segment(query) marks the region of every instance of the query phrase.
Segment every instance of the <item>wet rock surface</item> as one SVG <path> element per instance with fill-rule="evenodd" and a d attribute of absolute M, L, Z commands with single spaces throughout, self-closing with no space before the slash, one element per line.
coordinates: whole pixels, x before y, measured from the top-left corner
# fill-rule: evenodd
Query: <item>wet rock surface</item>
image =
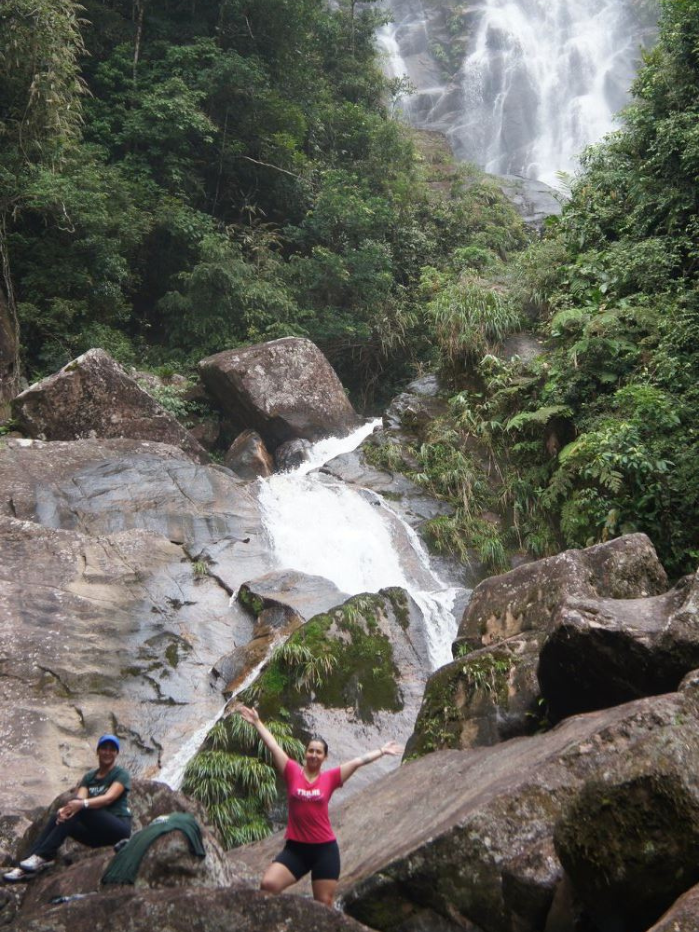
<path fill-rule="evenodd" d="M 335 372 L 319 349 L 310 340 L 288 337 L 238 350 L 229 350 L 200 361 L 199 368 L 201 377 L 210 392 L 226 412 L 243 426 L 257 431 L 272 450 L 283 442 L 297 438 L 316 440 L 326 436 L 346 434 L 360 425 L 360 420 L 354 411 Z"/>
<path fill-rule="evenodd" d="M 48 440 L 72 440 L 86 438 L 131 438 L 167 443 L 178 447 L 197 462 L 208 462 L 208 454 L 183 426 L 133 379 L 104 350 L 92 349 L 66 365 L 58 372 L 35 384 L 14 399 L 12 406 L 13 417 L 30 437 Z"/>
<path fill-rule="evenodd" d="M 275 450 L 274 459 L 275 465 L 278 471 L 283 472 L 294 470 L 308 461 L 311 445 L 308 440 L 300 439 L 293 439 L 282 444 Z"/>
<path fill-rule="evenodd" d="M 123 758 L 134 774 L 155 774 L 222 705 L 223 699 L 210 671 L 222 655 L 250 639 L 254 622 L 247 611 L 229 598 L 242 581 L 270 569 L 256 500 L 245 485 L 225 469 L 194 464 L 173 447 L 132 440 L 55 442 L 5 441 L 0 450 L 0 575 L 0 697 L 13 714 L 2 717 L 4 779 L 0 792 L 0 809 L 5 813 L 25 813 L 69 785 L 92 764 L 94 739 L 109 727 L 125 739 Z M 6 838 L 23 828 L 5 821 Z"/>
<path fill-rule="evenodd" d="M 516 175 L 497 176 L 502 192 L 513 205 L 526 224 L 537 230 L 542 230 L 547 217 L 560 215 L 562 208 L 562 204 L 565 198 L 560 192 L 541 181 Z"/>
<path fill-rule="evenodd" d="M 222 701 L 208 674 L 223 645 L 232 641 L 227 594 L 209 579 L 197 583 L 183 548 L 146 531 L 134 530 L 95 539 L 76 531 L 58 530 L 11 518 L 0 518 L 0 694 L 4 707 L 13 713 L 2 717 L 3 769 L 0 803 L 3 812 L 25 812 L 70 785 L 94 763 L 94 741 L 108 724 L 125 739 L 124 763 L 134 773 L 156 773 L 164 756 L 172 755 L 192 729 L 192 711 L 212 717 Z"/>
<path fill-rule="evenodd" d="M 238 599 L 258 616 L 265 610 L 277 606 L 288 607 L 295 611 L 305 620 L 334 607 L 349 598 L 349 594 L 343 592 L 331 581 L 319 576 L 313 576 L 293 570 L 282 570 L 269 573 L 243 584 L 238 593 Z"/>

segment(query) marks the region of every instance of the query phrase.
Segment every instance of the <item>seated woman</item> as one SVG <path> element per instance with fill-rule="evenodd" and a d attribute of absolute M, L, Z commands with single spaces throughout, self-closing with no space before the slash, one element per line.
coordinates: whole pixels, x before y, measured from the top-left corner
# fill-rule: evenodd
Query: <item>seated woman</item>
<path fill-rule="evenodd" d="M 60 847 L 68 836 L 92 848 L 113 845 L 131 835 L 131 815 L 127 801 L 131 785 L 130 775 L 125 769 L 115 765 L 120 748 L 119 739 L 113 734 L 105 734 L 98 739 L 97 748 L 98 767 L 89 771 L 83 776 L 74 798 L 58 810 L 55 816 L 51 817 L 27 857 L 19 862 L 19 866 L 3 875 L 5 880 L 11 882 L 27 879 L 50 866 L 54 860 Z"/>

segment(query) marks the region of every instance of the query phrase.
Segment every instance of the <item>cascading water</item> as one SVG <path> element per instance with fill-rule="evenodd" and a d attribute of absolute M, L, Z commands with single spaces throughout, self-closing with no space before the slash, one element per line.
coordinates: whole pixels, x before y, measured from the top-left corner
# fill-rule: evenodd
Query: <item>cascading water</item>
<path fill-rule="evenodd" d="M 434 669 L 451 659 L 451 644 L 456 633 L 456 621 L 451 610 L 458 590 L 445 585 L 431 569 L 428 556 L 415 532 L 375 493 L 357 491 L 318 472 L 318 468 L 334 457 L 355 449 L 382 421 L 377 419 L 344 438 L 331 438 L 316 443 L 309 452 L 308 460 L 294 471 L 275 475 L 259 482 L 259 500 L 274 559 L 279 569 L 292 569 L 329 579 L 348 595 L 377 591 L 388 586 L 400 586 L 407 590 L 421 609 L 425 625 L 425 637 Z M 187 764 L 200 748 L 209 732 L 234 697 L 254 681 L 276 644 L 271 642 L 266 657 L 252 670 L 216 716 L 201 726 L 160 771 L 158 779 L 175 789 L 180 787 Z"/>
<path fill-rule="evenodd" d="M 329 459 L 355 448 L 381 421 L 368 424 L 347 438 L 326 441 L 314 448 L 310 461 L 294 472 L 274 476 L 261 482 L 260 499 L 264 521 L 275 559 L 280 567 L 328 578 L 349 595 L 375 591 L 390 586 L 400 586 L 408 591 L 422 610 L 431 660 L 435 668 L 451 659 L 451 645 L 457 625 L 451 612 L 456 590 L 446 586 L 430 568 L 429 559 L 418 537 L 376 493 L 362 494 L 339 481 L 312 471 Z"/>
<path fill-rule="evenodd" d="M 393 76 L 407 75 L 418 92 L 403 103 L 408 119 L 417 126 L 441 130 L 448 136 L 457 157 L 471 161 L 490 172 L 502 175 L 514 174 L 555 184 L 558 171 L 573 171 L 579 151 L 614 128 L 614 115 L 624 106 L 640 55 L 640 47 L 652 39 L 657 11 L 654 2 L 639 3 L 635 0 L 483 0 L 468 7 L 461 24 L 466 33 L 464 63 L 451 80 L 439 79 L 439 68 L 433 53 L 453 40 L 445 29 L 446 12 L 439 13 L 439 4 L 424 4 L 415 0 L 386 0 L 394 22 L 380 31 L 378 41 L 385 54 L 387 72 Z"/>

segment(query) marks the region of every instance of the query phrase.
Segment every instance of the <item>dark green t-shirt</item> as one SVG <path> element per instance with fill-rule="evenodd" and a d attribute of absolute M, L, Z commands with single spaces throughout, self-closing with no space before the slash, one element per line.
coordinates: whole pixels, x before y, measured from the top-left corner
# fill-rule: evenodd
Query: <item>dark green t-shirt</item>
<path fill-rule="evenodd" d="M 97 777 L 98 767 L 85 774 L 79 786 L 87 788 L 89 799 L 105 794 L 114 782 L 120 782 L 124 788 L 124 792 L 114 801 L 110 805 L 103 807 L 103 811 L 122 818 L 130 818 L 131 814 L 127 803 L 128 794 L 131 788 L 131 779 L 129 774 L 123 767 L 115 766 L 103 777 Z"/>

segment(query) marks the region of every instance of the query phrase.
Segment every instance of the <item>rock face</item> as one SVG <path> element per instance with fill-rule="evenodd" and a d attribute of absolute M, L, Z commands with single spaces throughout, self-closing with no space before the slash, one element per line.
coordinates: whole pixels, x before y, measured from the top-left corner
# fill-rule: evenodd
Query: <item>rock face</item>
<path fill-rule="evenodd" d="M 374 929 L 404 932 L 427 910 L 468 929 L 469 922 L 488 932 L 542 932 L 563 874 L 559 849 L 575 891 L 595 923 L 585 929 L 645 929 L 697 878 L 696 847 L 699 842 L 699 789 L 694 778 L 699 762 L 699 725 L 695 705 L 684 695 L 672 694 L 568 719 L 547 734 L 513 740 L 491 748 L 436 753 L 406 765 L 337 808 L 333 820 L 344 859 L 340 891 L 345 910 Z M 230 854 L 235 874 L 257 877 L 281 841 L 276 837 Z M 642 901 L 648 926 L 634 925 Z M 612 888 L 601 901 L 596 895 L 608 877 Z M 570 835 L 563 829 L 577 818 L 579 831 Z M 627 831 L 637 810 L 642 816 L 634 831 Z M 594 815 L 584 813 L 584 802 L 594 803 Z M 598 845 L 598 827 L 605 841 L 604 851 Z"/>
<path fill-rule="evenodd" d="M 283 606 L 291 609 L 296 612 L 305 620 L 329 610 L 349 598 L 348 594 L 343 592 L 332 582 L 322 577 L 309 575 L 293 570 L 284 570 L 272 572 L 243 584 L 238 593 L 238 598 L 258 616 L 266 609 Z"/>
<path fill-rule="evenodd" d="M 269 477 L 274 472 L 274 461 L 259 434 L 251 430 L 246 430 L 237 437 L 229 449 L 224 459 L 224 464 L 243 479 L 253 480 L 262 477 Z"/>
<path fill-rule="evenodd" d="M 310 618 L 337 605 L 348 597 L 327 579 L 294 571 L 276 571 L 243 584 L 238 591 L 238 600 L 257 617 L 250 641 L 219 661 L 216 668 L 227 684 L 223 691 L 227 694 L 234 693 L 242 684 L 247 674 L 267 658 L 274 644 L 286 638 Z"/>
<path fill-rule="evenodd" d="M 294 897 L 277 897 L 237 886 L 214 890 L 202 888 L 138 891 L 123 890 L 101 894 L 45 909 L 38 913 L 21 917 L 13 927 L 18 932 L 152 932 L 159 930 L 170 932 L 277 932 L 367 932 L 365 927 L 352 919 L 312 901 Z"/>
<path fill-rule="evenodd" d="M 181 832 L 175 831 L 162 836 L 147 851 L 140 865 L 134 886 L 137 890 L 191 886 L 214 888 L 228 885 L 234 878 L 224 852 L 211 829 L 206 825 L 204 813 L 199 805 L 160 783 L 136 780 L 131 793 L 134 834 L 156 818 L 176 812 L 186 812 L 196 817 L 202 832 L 202 842 L 207 855 L 203 859 L 192 855 L 187 842 Z M 87 848 L 71 840 L 62 849 L 55 867 L 27 883 L 21 905 L 21 914 L 31 914 L 49 905 L 54 898 L 98 893 L 101 889 L 100 880 L 115 854 L 111 846 L 95 850 Z M 49 811 L 55 810 L 65 797 L 59 797 L 31 828 L 33 836 L 42 828 Z M 27 847 L 20 845 L 20 852 Z"/>
<path fill-rule="evenodd" d="M 535 632 L 527 632 L 485 648 L 474 651 L 437 670 L 429 679 L 413 733 L 406 748 L 406 757 L 420 756 L 435 750 L 493 745 L 510 738 L 534 733 L 542 728 L 547 714 L 542 703 L 537 674 L 540 650 L 545 637 Z"/>
<path fill-rule="evenodd" d="M 272 449 L 289 440 L 299 438 L 314 440 L 336 434 L 345 434 L 359 426 L 360 420 L 347 399 L 341 384 L 330 364 L 314 344 L 305 339 L 290 337 L 242 349 L 225 351 L 200 362 L 199 368 L 202 379 L 211 393 L 227 413 L 246 427 L 255 429 Z"/>
<path fill-rule="evenodd" d="M 478 585 L 474 591 L 459 628 L 458 640 L 479 647 L 531 630 L 548 633 L 553 627 L 555 615 L 563 601 L 569 597 L 620 599 L 634 599 L 661 594 L 668 589 L 667 577 L 648 538 L 642 534 L 633 534 L 582 550 L 570 550 L 549 558 L 521 566 L 505 574 L 488 578 Z"/>
<path fill-rule="evenodd" d="M 154 775 L 171 766 L 198 730 L 221 710 L 224 699 L 209 672 L 221 656 L 251 637 L 254 619 L 229 597 L 242 582 L 271 569 L 257 504 L 246 485 L 222 468 L 196 465 L 171 446 L 129 440 L 71 442 L 5 441 L 0 448 L 0 699 L 10 714 L 1 717 L 4 778 L 0 787 L 0 812 L 25 814 L 69 786 L 93 763 L 95 738 L 105 731 L 116 731 L 124 740 L 122 759 L 134 775 Z M 25 824 L 19 819 L 5 825 L 7 838 L 23 830 Z"/>
<path fill-rule="evenodd" d="M 695 932 L 699 926 L 699 885 L 692 888 L 676 901 L 673 905 L 648 932 Z"/>
<path fill-rule="evenodd" d="M 429 668 L 428 652 L 423 625 L 417 607 L 402 589 L 390 588 L 379 593 L 356 596 L 327 612 L 314 617 L 293 634 L 282 651 L 274 654 L 252 687 L 255 701 L 263 719 L 278 716 L 280 706 L 291 716 L 294 733 L 300 737 L 321 734 L 329 744 L 332 766 L 361 755 L 368 749 L 379 746 L 391 737 L 402 743 L 410 736 Z M 388 757 L 368 768 L 362 768 L 352 780 L 350 792 L 356 792 L 381 773 L 396 768 L 397 759 Z"/>
<path fill-rule="evenodd" d="M 445 413 L 448 409 L 448 404 L 444 398 L 439 397 L 440 386 L 435 375 L 429 375 L 414 381 L 408 385 L 406 391 L 401 393 L 391 402 L 384 416 L 384 426 L 389 429 L 397 430 L 408 429 L 420 430 L 429 425 L 431 421 Z"/>
<path fill-rule="evenodd" d="M 287 472 L 297 468 L 309 460 L 309 456 L 311 445 L 308 440 L 300 439 L 294 439 L 286 442 L 280 445 L 275 451 L 274 461 L 278 471 Z"/>
<path fill-rule="evenodd" d="M 663 591 L 667 580 L 647 537 L 634 535 L 580 551 L 569 551 L 485 580 L 475 589 L 463 617 L 455 648 L 467 654 L 440 669 L 430 679 L 407 753 L 416 756 L 436 749 L 475 747 L 533 733 L 568 715 L 610 706 L 636 698 L 676 689 L 683 675 L 699 664 L 692 633 L 693 597 L 686 595 L 686 584 L 660 596 L 653 593 Z M 667 626 L 672 612 L 680 612 L 684 621 Z"/>
<path fill-rule="evenodd" d="M 195 461 L 208 462 L 208 454 L 189 434 L 182 425 L 143 389 L 102 349 L 92 349 L 68 364 L 57 373 L 33 385 L 14 400 L 12 408 L 14 418 L 29 436 L 46 440 L 70 440 L 86 438 L 131 438 L 168 443 L 180 448 Z"/>
<path fill-rule="evenodd" d="M 699 666 L 699 581 L 696 576 L 687 578 L 664 595 L 638 599 L 570 598 L 563 603 L 554 619 L 553 628 L 541 652 L 539 675 L 542 692 L 547 698 L 551 714 L 556 720 L 580 711 L 614 705 L 644 696 L 672 691 L 677 688 L 684 675 Z"/>

